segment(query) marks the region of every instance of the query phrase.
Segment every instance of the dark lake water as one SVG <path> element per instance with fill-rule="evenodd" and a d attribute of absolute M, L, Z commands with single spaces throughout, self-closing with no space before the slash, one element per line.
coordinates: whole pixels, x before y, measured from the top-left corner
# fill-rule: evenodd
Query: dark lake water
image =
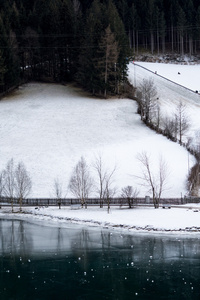
<path fill-rule="evenodd" d="M 13 299 L 17 300 L 70 299 L 98 300 L 103 299 L 181 299 L 200 299 L 200 240 L 198 236 L 186 237 L 175 235 L 129 234 L 112 230 L 95 228 L 84 228 L 80 226 L 72 225 L 68 227 L 46 226 L 42 223 L 30 223 L 25 221 L 0 219 L 0 300 L 6 300 Z"/>

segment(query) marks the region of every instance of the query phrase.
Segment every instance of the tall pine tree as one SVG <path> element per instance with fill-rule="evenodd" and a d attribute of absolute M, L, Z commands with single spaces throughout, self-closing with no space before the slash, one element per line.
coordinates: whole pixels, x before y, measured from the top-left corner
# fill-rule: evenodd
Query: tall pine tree
<path fill-rule="evenodd" d="M 115 93 L 119 92 L 122 83 L 126 80 L 127 74 L 127 67 L 129 52 L 128 39 L 125 33 L 124 27 L 116 8 L 112 1 L 102 4 L 99 0 L 95 0 L 92 5 L 88 13 L 85 29 L 86 28 L 83 44 L 83 48 L 79 62 L 80 66 L 78 74 L 78 81 L 94 93 L 102 93 L 105 97 L 109 91 L 109 93 Z"/>

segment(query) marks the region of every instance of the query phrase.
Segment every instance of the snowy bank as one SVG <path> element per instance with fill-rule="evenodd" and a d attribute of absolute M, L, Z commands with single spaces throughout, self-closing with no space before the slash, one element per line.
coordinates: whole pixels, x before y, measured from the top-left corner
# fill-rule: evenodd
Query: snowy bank
<path fill-rule="evenodd" d="M 59 209 L 56 207 L 29 207 L 23 208 L 23 213 L 17 213 L 11 214 L 10 208 L 2 208 L 0 214 L 0 218 L 10 217 L 15 218 L 24 218 L 30 221 L 35 220 L 52 221 L 58 224 L 68 224 L 70 223 L 93 226 L 97 226 L 120 229 L 125 229 L 131 232 L 165 232 L 186 233 L 191 232 L 200 233 L 200 205 L 193 204 L 189 206 L 172 207 L 171 209 L 155 209 L 152 207 L 136 207 L 132 209 L 115 207 L 111 209 L 109 214 L 106 207 L 100 209 L 99 207 L 90 207 L 86 209 L 83 208 L 79 209 L 72 209 L 69 207 L 63 207 Z M 17 208 L 15 208 L 15 212 L 17 212 Z"/>

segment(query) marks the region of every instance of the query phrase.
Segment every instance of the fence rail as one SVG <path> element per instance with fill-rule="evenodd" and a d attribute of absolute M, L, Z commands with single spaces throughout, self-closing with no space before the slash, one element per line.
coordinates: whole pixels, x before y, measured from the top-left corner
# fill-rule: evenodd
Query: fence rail
<path fill-rule="evenodd" d="M 60 199 L 46 198 L 32 198 L 28 199 L 23 199 L 22 204 L 22 206 L 58 206 L 58 205 L 60 201 L 61 206 L 70 206 L 74 204 L 80 204 L 80 200 L 79 199 L 71 198 Z M 174 205 L 178 205 L 190 203 L 200 203 L 200 198 L 190 197 L 185 197 L 183 198 L 164 198 L 160 199 L 160 205 L 167 204 Z M 153 199 L 149 197 L 144 197 L 146 198 L 138 198 L 132 199 L 133 206 L 134 205 L 143 205 L 148 204 L 153 205 Z M 123 206 L 128 205 L 128 200 L 125 198 L 110 198 L 109 201 L 111 206 L 114 205 L 119 205 Z M 94 205 L 100 205 L 100 199 L 98 198 L 91 198 L 87 199 L 87 206 Z M 0 205 L 7 205 L 11 203 L 10 199 L 8 198 L 1 198 L 0 201 Z M 19 203 L 18 199 L 13 199 L 13 203 L 14 205 L 18 205 Z M 106 204 L 106 201 L 104 201 L 104 204 Z"/>

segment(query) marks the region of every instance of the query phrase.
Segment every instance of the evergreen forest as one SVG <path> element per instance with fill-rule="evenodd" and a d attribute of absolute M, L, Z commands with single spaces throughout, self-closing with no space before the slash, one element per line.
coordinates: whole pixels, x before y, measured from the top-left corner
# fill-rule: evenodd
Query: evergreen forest
<path fill-rule="evenodd" d="M 75 80 L 82 86 L 94 94 L 100 94 L 105 95 L 119 93 L 127 78 L 127 65 L 130 59 L 142 52 L 147 51 L 153 55 L 156 54 L 175 53 L 181 56 L 187 54 L 191 56 L 199 54 L 200 50 L 200 0 L 14 0 L 0 0 L 0 94 L 24 82 L 35 80 L 51 82 L 65 82 Z"/>

